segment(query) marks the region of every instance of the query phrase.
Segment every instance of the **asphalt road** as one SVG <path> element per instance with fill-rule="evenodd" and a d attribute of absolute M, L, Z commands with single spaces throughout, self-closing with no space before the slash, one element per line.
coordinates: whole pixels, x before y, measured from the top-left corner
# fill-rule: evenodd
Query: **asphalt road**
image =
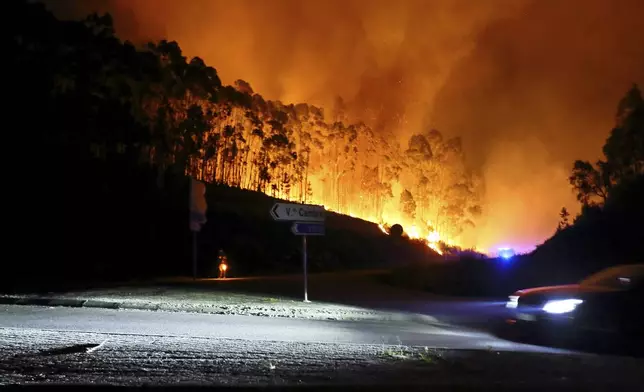
<path fill-rule="evenodd" d="M 518 390 L 527 385 L 545 390 L 571 389 L 594 390 L 625 390 L 641 382 L 641 361 L 625 358 L 614 358 L 566 352 L 562 350 L 503 341 L 486 333 L 410 320 L 384 321 L 338 321 L 173 312 L 0 305 L 0 385 L 24 384 L 145 385 L 179 385 L 184 384 L 231 385 L 366 385 L 395 388 L 412 383 L 440 387 L 493 385 L 495 390 Z"/>
<path fill-rule="evenodd" d="M 506 341 L 484 332 L 469 331 L 445 326 L 436 326 L 415 321 L 332 321 L 242 316 L 140 311 L 75 308 L 55 308 L 24 306 L 0 306 L 0 328 L 135 335 L 228 339 L 239 339 L 257 341 L 316 343 L 383 344 L 458 349 L 490 349 L 504 351 L 547 352 L 562 352 L 561 350 Z"/>

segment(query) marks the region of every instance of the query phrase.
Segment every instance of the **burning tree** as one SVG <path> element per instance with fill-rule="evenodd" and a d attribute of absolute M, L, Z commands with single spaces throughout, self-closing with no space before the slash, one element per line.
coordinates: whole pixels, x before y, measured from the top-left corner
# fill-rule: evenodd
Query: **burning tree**
<path fill-rule="evenodd" d="M 408 190 L 404 190 L 400 197 L 400 207 L 404 216 L 410 221 L 415 221 L 416 209 L 417 207 L 412 194 Z"/>
<path fill-rule="evenodd" d="M 360 122 L 360 117 L 351 114 L 351 105 L 339 98 L 328 115 L 322 109 L 305 103 L 289 104 L 264 99 L 245 80 L 236 80 L 232 86 L 223 85 L 215 69 L 197 57 L 188 60 L 176 42 L 163 40 L 139 49 L 119 41 L 114 34 L 111 18 L 93 15 L 77 25 L 69 24 L 64 28 L 78 28 L 83 39 L 69 40 L 75 35 L 61 36 L 68 51 L 50 53 L 54 93 L 66 98 L 85 93 L 79 104 L 86 104 L 99 96 L 115 105 L 111 113 L 128 112 L 137 122 L 137 129 L 123 129 L 121 134 L 97 131 L 88 136 L 90 149 L 95 156 L 106 160 L 106 152 L 125 151 L 158 170 L 158 186 L 162 188 L 166 171 L 185 173 L 203 181 L 259 191 L 284 199 L 325 205 L 330 209 L 380 223 L 416 225 L 421 236 L 455 236 L 466 226 L 474 223 L 478 211 L 479 180 L 465 168 L 459 138 L 446 139 L 439 131 L 429 130 L 412 135 L 405 147 L 399 146 L 389 129 Z M 103 115 L 89 121 L 101 124 L 116 120 Z M 78 76 L 81 71 L 70 64 L 81 64 L 83 77 Z"/>

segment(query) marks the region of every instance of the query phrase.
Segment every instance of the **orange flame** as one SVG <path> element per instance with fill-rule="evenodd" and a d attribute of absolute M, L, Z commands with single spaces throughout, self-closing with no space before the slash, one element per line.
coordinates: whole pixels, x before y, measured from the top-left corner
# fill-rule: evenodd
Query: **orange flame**
<path fill-rule="evenodd" d="M 434 231 L 429 232 L 425 237 L 420 234 L 420 231 L 416 225 L 412 225 L 407 234 L 409 238 L 423 240 L 429 248 L 430 248 L 440 255 L 443 255 L 443 250 L 442 252 L 441 245 L 442 241 L 438 232 Z M 389 235 L 384 223 L 378 223 L 378 228 L 385 234 Z"/>

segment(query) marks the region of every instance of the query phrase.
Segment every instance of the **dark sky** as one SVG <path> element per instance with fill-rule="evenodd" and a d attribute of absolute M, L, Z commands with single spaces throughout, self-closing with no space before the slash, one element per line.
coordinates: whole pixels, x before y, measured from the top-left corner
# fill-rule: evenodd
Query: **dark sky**
<path fill-rule="evenodd" d="M 268 98 L 308 102 L 328 107 L 337 94 L 358 108 L 380 110 L 379 124 L 405 141 L 408 136 L 433 126 L 446 134 L 463 136 L 468 160 L 484 173 L 487 187 L 486 206 L 488 226 L 471 233 L 474 241 L 492 244 L 505 237 L 509 242 L 529 243 L 552 234 L 560 207 L 577 208 L 566 178 L 575 158 L 596 160 L 611 127 L 617 103 L 633 82 L 644 83 L 644 0 L 273 0 L 88 0 L 84 1 L 50 0 L 60 15 L 78 16 L 94 10 L 111 12 L 115 17 L 117 32 L 124 38 L 137 41 L 160 38 L 177 40 L 188 56 L 201 56 L 218 70 L 224 82 L 230 83 L 239 78 L 249 81 L 255 90 Z"/>

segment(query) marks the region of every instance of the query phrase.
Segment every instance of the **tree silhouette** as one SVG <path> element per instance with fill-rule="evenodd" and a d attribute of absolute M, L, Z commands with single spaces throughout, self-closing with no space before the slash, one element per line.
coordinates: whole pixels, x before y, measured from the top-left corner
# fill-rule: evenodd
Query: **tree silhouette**
<path fill-rule="evenodd" d="M 558 226 L 558 230 L 562 230 L 570 226 L 569 218 L 570 216 L 568 210 L 564 207 L 563 206 L 559 214 L 560 220 Z"/>
<path fill-rule="evenodd" d="M 616 125 L 611 132 L 603 148 L 604 159 L 599 161 L 594 165 L 586 161 L 575 160 L 569 181 L 577 195 L 577 199 L 584 205 L 601 205 L 605 204 L 615 186 L 626 181 L 633 181 L 636 177 L 644 175 L 644 101 L 637 85 L 633 85 L 618 105 L 616 120 Z"/>
<path fill-rule="evenodd" d="M 339 97 L 329 111 L 304 103 L 287 104 L 262 98 L 245 80 L 236 80 L 232 86 L 223 85 L 215 69 L 198 57 L 188 58 L 176 41 L 162 40 L 138 48 L 117 38 L 110 15 L 93 14 L 80 21 L 58 21 L 40 5 L 24 1 L 12 12 L 21 25 L 15 27 L 8 61 L 14 76 L 26 81 L 31 89 L 29 99 L 46 114 L 47 121 L 37 125 L 44 145 L 55 145 L 73 155 L 110 162 L 114 159 L 124 159 L 155 171 L 157 190 L 167 190 L 166 178 L 174 176 L 192 176 L 206 182 L 260 191 L 284 199 L 322 204 L 334 210 L 380 221 L 386 208 L 401 209 L 410 221 L 404 224 L 422 223 L 417 227 L 425 227 L 427 220 L 444 232 L 456 233 L 475 222 L 480 208 L 479 180 L 465 167 L 459 138 L 446 139 L 436 130 L 416 132 L 403 148 L 389 135 L 357 120 L 353 112 L 356 105 Z M 399 187 L 405 190 L 403 207 L 392 192 Z"/>

